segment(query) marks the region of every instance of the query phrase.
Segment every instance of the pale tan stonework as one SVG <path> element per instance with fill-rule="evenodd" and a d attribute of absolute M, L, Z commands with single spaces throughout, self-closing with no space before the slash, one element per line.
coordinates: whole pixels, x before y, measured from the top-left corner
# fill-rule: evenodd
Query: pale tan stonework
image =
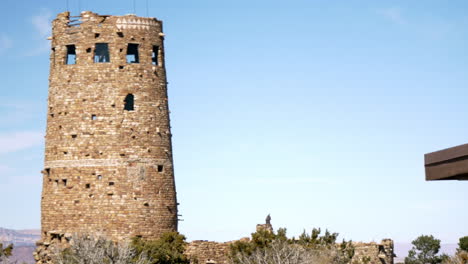
<path fill-rule="evenodd" d="M 47 249 L 51 243 L 63 241 L 72 233 L 98 234 L 114 240 L 123 240 L 138 236 L 149 239 L 157 239 L 164 231 L 177 231 L 177 204 L 174 178 L 166 74 L 164 64 L 164 35 L 162 31 L 162 22 L 153 18 L 137 17 L 133 15 L 119 16 L 104 16 L 89 12 L 82 12 L 80 17 L 71 17 L 68 12 L 63 12 L 54 20 L 51 41 L 50 71 L 45 159 L 43 174 L 42 211 L 42 237 L 36 256 L 38 263 L 48 262 Z M 107 43 L 110 62 L 95 62 L 96 43 Z M 126 55 L 129 44 L 138 44 L 139 63 L 127 63 Z M 76 64 L 67 64 L 67 46 L 75 45 Z M 130 94 L 134 96 L 134 110 L 124 110 L 126 97 Z"/>

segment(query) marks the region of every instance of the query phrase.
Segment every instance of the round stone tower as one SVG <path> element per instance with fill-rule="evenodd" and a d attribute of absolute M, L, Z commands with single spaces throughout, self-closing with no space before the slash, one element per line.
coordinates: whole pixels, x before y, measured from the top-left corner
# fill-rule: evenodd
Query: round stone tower
<path fill-rule="evenodd" d="M 162 22 L 154 18 L 144 18 L 133 15 L 117 16 L 105 16 L 86 11 L 74 18 L 67 12 L 59 14 L 53 23 L 50 63 L 50 76 L 45 155 L 45 164 L 43 172 L 42 211 L 42 240 L 46 245 L 74 233 L 96 234 L 116 241 L 138 236 L 149 239 L 156 239 L 164 232 L 177 230 L 177 204 L 174 178 L 166 75 L 164 61 Z"/>

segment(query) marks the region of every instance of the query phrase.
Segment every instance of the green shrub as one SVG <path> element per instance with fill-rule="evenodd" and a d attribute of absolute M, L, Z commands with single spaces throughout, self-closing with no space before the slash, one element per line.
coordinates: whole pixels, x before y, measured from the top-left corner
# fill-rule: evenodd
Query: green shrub
<path fill-rule="evenodd" d="M 151 264 L 189 264 L 189 259 L 184 255 L 185 245 L 186 247 L 185 237 L 177 232 L 169 232 L 163 234 L 160 239 L 156 240 L 146 240 L 139 238 L 133 238 L 131 245 L 134 250 L 135 250 L 136 256 L 144 255 L 149 258 Z"/>
<path fill-rule="evenodd" d="M 460 237 L 458 245 L 458 249 L 461 250 L 468 252 L 468 236 L 465 236 L 461 238 Z"/>
<path fill-rule="evenodd" d="M 13 245 L 11 244 L 4 248 L 2 243 L 0 243 L 0 258 L 10 257 L 12 254 L 13 249 Z"/>
<path fill-rule="evenodd" d="M 351 242 L 344 241 L 339 244 L 335 243 L 339 233 L 332 233 L 327 230 L 323 236 L 320 229 L 313 229 L 310 235 L 304 231 L 297 239 L 287 237 L 285 228 L 280 228 L 276 233 L 265 230 L 259 230 L 251 235 L 250 241 L 237 241 L 232 244 L 230 248 L 230 258 L 232 263 L 239 264 L 274 263 L 280 262 L 291 263 L 349 263 L 354 254 L 354 248 Z"/>

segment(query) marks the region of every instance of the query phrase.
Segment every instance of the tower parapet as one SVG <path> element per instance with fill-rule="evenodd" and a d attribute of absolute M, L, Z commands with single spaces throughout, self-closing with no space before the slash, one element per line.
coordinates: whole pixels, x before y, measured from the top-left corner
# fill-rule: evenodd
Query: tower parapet
<path fill-rule="evenodd" d="M 137 236 L 150 239 L 158 238 L 164 232 L 177 230 L 177 205 L 173 165 L 170 122 L 168 106 L 162 22 L 154 18 L 144 18 L 133 15 L 117 16 L 103 16 L 87 11 L 76 17 L 72 17 L 69 12 L 60 13 L 54 21 L 51 40 L 50 71 L 45 157 L 45 164 L 43 172 L 42 211 L 42 241 L 46 244 L 67 234 L 78 233 L 99 234 L 113 240 L 122 240 Z"/>

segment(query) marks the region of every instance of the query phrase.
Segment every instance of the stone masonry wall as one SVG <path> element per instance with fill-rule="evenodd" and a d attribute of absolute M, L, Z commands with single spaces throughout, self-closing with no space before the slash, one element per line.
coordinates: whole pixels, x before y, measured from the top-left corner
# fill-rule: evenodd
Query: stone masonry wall
<path fill-rule="evenodd" d="M 202 241 L 198 240 L 189 243 L 186 249 L 185 254 L 189 256 L 191 263 L 206 264 L 230 264 L 229 259 L 230 245 L 236 241 L 226 242 L 222 243 L 210 241 Z M 353 245 L 355 250 L 354 255 L 351 261 L 351 264 L 394 264 L 394 245 L 392 239 L 385 239 L 380 243 L 373 242 L 369 243 L 354 242 Z M 255 227 L 257 232 L 262 231 L 274 232 L 273 226 L 271 224 L 271 218 L 268 214 L 265 224 L 259 224 Z M 239 241 L 249 241 L 251 238 L 243 238 Z"/>
<path fill-rule="evenodd" d="M 198 260 L 198 264 L 228 264 L 228 256 L 231 242 L 226 242 L 222 243 L 209 241 L 196 240 L 198 241 L 193 241 L 189 243 L 186 249 L 185 253 L 190 257 L 191 263 L 196 263 Z"/>
<path fill-rule="evenodd" d="M 63 12 L 54 20 L 51 41 L 50 69 L 45 161 L 43 173 L 42 210 L 42 242 L 45 246 L 55 239 L 74 233 L 86 233 L 99 234 L 114 240 L 121 240 L 136 236 L 151 239 L 157 238 L 164 232 L 177 230 L 177 206 L 172 156 L 171 133 L 167 95 L 162 22 L 153 18 L 144 18 L 131 15 L 121 16 L 103 16 L 90 12 L 82 12 L 80 17 L 71 17 L 68 12 Z M 126 62 L 130 44 L 137 44 L 138 60 Z M 95 58 L 99 53 L 97 43 L 106 43 L 108 47 L 108 57 Z"/>
<path fill-rule="evenodd" d="M 372 264 L 376 263 L 377 264 L 393 264 L 395 255 L 394 252 L 394 245 L 393 240 L 389 239 L 383 239 L 380 244 L 375 242 L 367 243 L 353 243 L 355 249 L 355 253 L 351 263 L 361 264 L 365 264 L 367 263 Z"/>
<path fill-rule="evenodd" d="M 192 261 L 191 263 L 196 263 L 195 260 L 197 260 L 199 264 L 228 264 L 229 262 L 228 256 L 230 245 L 234 242 L 224 242 L 224 243 L 209 241 L 193 241 L 186 247 L 186 253 Z M 385 239 L 380 243 L 373 242 L 371 243 L 362 243 L 358 242 L 352 243 L 355 248 L 355 253 L 351 263 L 354 264 L 393 264 L 394 254 L 393 241 L 389 239 Z"/>

